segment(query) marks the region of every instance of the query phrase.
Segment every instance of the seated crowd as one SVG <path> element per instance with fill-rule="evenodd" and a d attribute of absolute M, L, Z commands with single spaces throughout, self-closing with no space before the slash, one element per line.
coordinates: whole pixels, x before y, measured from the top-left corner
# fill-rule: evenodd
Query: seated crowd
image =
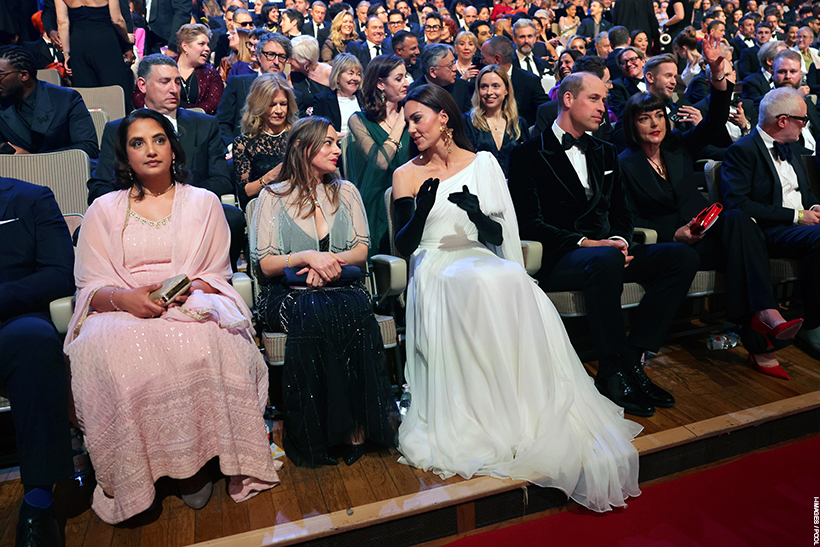
<path fill-rule="evenodd" d="M 775 353 L 798 339 L 814 358 L 820 353 L 820 283 L 820 203 L 809 181 L 820 136 L 818 108 L 820 5 L 728 2 L 703 10 L 679 1 L 643 14 L 627 0 L 499 2 L 493 5 L 395 0 L 361 3 L 208 1 L 181 8 L 178 2 L 134 2 L 123 12 L 120 0 L 50 0 L 18 33 L 0 34 L 0 153 L 21 155 L 81 149 L 89 158 L 88 205 L 75 247 L 51 190 L 0 175 L 0 381 L 7 389 L 17 433 L 24 496 L 15 545 L 61 545 L 52 500 L 53 486 L 72 474 L 68 416 L 81 428 L 97 478 L 91 506 L 106 523 L 120 523 L 154 506 L 156 481 L 164 475 L 178 480 L 181 498 L 195 510 L 207 504 L 213 486 L 206 463 L 217 457 L 232 498 L 239 502 L 279 483 L 262 416 L 268 401 L 268 372 L 254 338 L 262 330 L 287 334 L 281 391 L 285 453 L 296 466 L 354 464 L 369 444 L 398 447 L 403 463 L 446 476 L 494 475 L 557 488 L 590 509 L 604 512 L 638 494 L 638 455 L 631 442 L 641 429 L 623 415 L 650 416 L 676 399 L 643 371 L 647 352 L 657 352 L 698 269 L 726 272 L 726 318 L 740 326 L 750 365 L 760 373 L 789 380 Z M 406 371 L 413 403 L 399 425 L 379 329 L 363 271 L 375 253 L 408 258 Z M 546 292 L 581 291 L 599 368 L 590 381 Z M 44 82 L 37 71 L 54 67 L 74 87 L 121 86 L 126 117 L 108 122 L 98 138 L 88 107 L 77 90 Z M 799 259 L 805 318 L 786 321 L 772 291 L 769 258 Z M 698 159 L 721 160 L 719 198 L 725 208 L 708 231 L 693 221 L 710 203 L 696 183 Z M 259 288 L 254 315 L 229 281 L 244 257 Z M 63 341 L 49 318 L 49 301 L 75 294 L 75 310 Z M 544 260 L 533 281 L 524 268 L 521 239 L 541 242 Z M 620 304 L 625 282 L 646 290 L 627 328 Z M 179 273 L 189 282 L 167 302 L 156 298 Z M 655 230 L 658 243 L 636 241 L 635 228 Z M 252 220 L 244 211 L 257 198 Z"/>

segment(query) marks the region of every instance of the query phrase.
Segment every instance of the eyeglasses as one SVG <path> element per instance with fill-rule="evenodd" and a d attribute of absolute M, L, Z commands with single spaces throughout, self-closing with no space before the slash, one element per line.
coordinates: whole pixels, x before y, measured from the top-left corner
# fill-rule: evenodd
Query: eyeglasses
<path fill-rule="evenodd" d="M 621 64 L 622 66 L 626 66 L 632 64 L 636 65 L 640 63 L 641 59 L 637 56 L 628 59 L 624 58 L 622 58 Z"/>
<path fill-rule="evenodd" d="M 0 72 L 0 81 L 1 81 L 7 76 L 10 74 L 22 72 L 19 70 L 12 70 L 14 71 Z"/>
<path fill-rule="evenodd" d="M 425 25 L 425 30 L 434 31 L 440 31 L 442 28 L 442 26 L 438 25 Z"/>
<path fill-rule="evenodd" d="M 455 66 L 457 61 L 453 60 L 452 62 L 444 65 L 436 65 L 436 68 L 440 68 L 444 69 L 453 70 Z"/>
<path fill-rule="evenodd" d="M 261 54 L 269 61 L 279 60 L 281 62 L 286 62 L 288 59 L 288 55 L 272 52 L 262 50 Z"/>
<path fill-rule="evenodd" d="M 396 21 L 388 21 L 388 26 L 404 25 L 404 21 L 403 20 L 400 20 Z"/>
<path fill-rule="evenodd" d="M 247 28 L 252 27 L 254 26 L 253 21 L 247 21 L 243 22 L 234 22 L 234 25 L 237 26 Z"/>
<path fill-rule="evenodd" d="M 780 115 L 775 116 L 778 117 L 785 117 L 801 122 L 804 127 L 810 120 L 810 119 L 808 115 L 804 116 L 799 116 L 788 114 L 782 114 Z"/>

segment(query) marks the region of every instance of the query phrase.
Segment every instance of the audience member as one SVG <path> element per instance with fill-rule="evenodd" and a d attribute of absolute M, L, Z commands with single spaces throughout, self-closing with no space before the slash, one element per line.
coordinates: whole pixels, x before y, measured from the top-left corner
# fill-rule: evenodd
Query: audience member
<path fill-rule="evenodd" d="M 575 50 L 565 49 L 558 57 L 555 70 L 556 83 L 548 93 L 548 98 L 551 100 L 556 100 L 561 81 L 572 72 L 573 67 L 576 60 L 583 56 L 579 51 Z"/>
<path fill-rule="evenodd" d="M 355 30 L 354 17 L 349 13 L 344 11 L 337 14 L 332 21 L 328 39 L 324 42 L 321 52 L 321 60 L 324 62 L 330 62 L 336 57 L 334 56 L 347 51 L 347 45 L 355 39 Z"/>
<path fill-rule="evenodd" d="M 316 0 L 311 4 L 310 15 L 310 20 L 306 22 L 302 29 L 302 33 L 313 37 L 317 40 L 319 44 L 323 44 L 329 35 L 330 29 L 330 25 L 325 23 L 325 17 L 327 10 L 325 3 L 320 0 Z"/>
<path fill-rule="evenodd" d="M 528 128 L 524 119 L 518 116 L 516 103 L 512 93 L 510 79 L 506 72 L 497 65 L 488 65 L 481 70 L 476 79 L 476 86 L 472 98 L 473 109 L 464 114 L 466 134 L 475 151 L 487 151 L 494 155 L 506 179 L 509 173 L 509 163 L 513 148 L 529 139 Z"/>
<path fill-rule="evenodd" d="M 265 74 L 254 80 L 247 98 L 247 104 L 243 110 L 242 125 L 242 134 L 234 140 L 233 148 L 235 176 L 239 190 L 240 202 L 244 206 L 250 198 L 256 197 L 264 187 L 275 179 L 279 172 L 284 156 L 289 131 L 298 116 L 294 92 L 281 74 Z"/>
<path fill-rule="evenodd" d="M 536 41 L 536 33 L 535 24 L 529 19 L 522 18 L 517 21 L 513 27 L 514 38 L 516 49 L 514 60 L 514 65 L 521 69 L 529 72 L 535 75 L 540 79 L 547 74 L 549 68 L 546 62 L 542 59 L 548 55 L 546 46 L 542 43 Z"/>
<path fill-rule="evenodd" d="M 15 547 L 59 547 L 63 545 L 52 501 L 52 487 L 73 474 L 71 442 L 69 438 L 68 387 L 67 371 L 60 339 L 49 317 L 49 303 L 55 299 L 72 295 L 74 291 L 73 275 L 74 253 L 69 232 L 52 192 L 48 188 L 0 176 L 0 377 L 11 405 L 11 413 L 15 428 L 23 496 L 17 519 Z"/>
<path fill-rule="evenodd" d="M 529 72 L 512 65 L 515 52 L 512 42 L 508 38 L 496 36 L 486 41 L 482 47 L 482 56 L 484 64 L 496 64 L 502 67 L 510 76 L 512 87 L 517 105 L 519 115 L 525 119 L 528 127 L 535 123 L 537 107 L 547 101 L 548 97 L 541 85 L 540 78 Z"/>
<path fill-rule="evenodd" d="M 799 53 L 801 57 L 801 67 L 803 74 L 808 74 L 812 68 L 815 70 L 820 69 L 820 54 L 816 48 L 812 46 L 815 38 L 815 34 L 808 26 L 798 29 L 796 45 L 792 46 L 787 45 Z"/>
<path fill-rule="evenodd" d="M 525 272 L 513 205 L 501 169 L 490 152 L 472 153 L 455 103 L 443 89 L 428 84 L 409 92 L 406 107 L 410 130 L 420 154 L 395 172 L 393 187 L 398 233 L 395 240 L 398 251 L 410 259 L 407 305 L 407 376 L 413 400 L 399 430 L 400 462 L 433 471 L 445 478 L 458 474 L 468 479 L 478 474 L 523 479 L 543 487 L 557 487 L 579 503 L 599 512 L 623 505 L 626 497 L 638 495 L 637 452 L 630 442 L 640 429 L 595 392 L 550 300 Z"/>
<path fill-rule="evenodd" d="M 418 37 L 407 31 L 400 31 L 392 37 L 392 44 L 396 55 L 400 57 L 404 61 L 408 80 L 411 83 L 416 80 L 423 77 L 423 71 L 421 62 L 417 59 L 420 53 Z"/>
<path fill-rule="evenodd" d="M 363 70 L 367 71 L 367 66 L 371 60 L 377 56 L 384 54 L 389 54 L 389 52 L 383 50 L 383 43 L 385 36 L 384 24 L 379 17 L 374 15 L 368 18 L 364 31 L 365 40 L 359 41 L 352 41 L 346 44 L 346 52 L 355 55 L 362 65 Z"/>
<path fill-rule="evenodd" d="M 612 23 L 603 18 L 603 3 L 599 0 L 594 0 L 590 3 L 589 12 L 589 17 L 584 18 L 577 29 L 576 34 L 587 38 L 589 43 L 602 32 L 605 32 L 612 28 Z"/>
<path fill-rule="evenodd" d="M 758 53 L 762 45 L 772 39 L 772 29 L 765 23 L 761 23 L 756 26 L 756 45 L 742 50 L 738 63 L 738 75 L 741 80 L 761 69 L 758 57 Z"/>
<path fill-rule="evenodd" d="M 612 88 L 609 94 L 609 105 L 619 120 L 626 102 L 634 94 L 647 91 L 647 84 L 643 80 L 646 57 L 641 51 L 636 48 L 630 46 L 619 49 L 616 57 L 617 63 L 621 68 L 623 77 L 612 80 Z"/>
<path fill-rule="evenodd" d="M 630 45 L 631 45 L 646 54 L 648 49 L 649 43 L 647 35 L 643 30 L 635 30 L 630 33 Z"/>
<path fill-rule="evenodd" d="M 330 91 L 329 83 L 331 67 L 328 63 L 319 63 L 319 44 L 313 36 L 301 35 L 292 39 L 293 55 L 289 62 L 291 67 L 289 77 L 292 87 L 302 95 L 302 109 L 308 113 L 314 104 L 314 95 Z"/>
<path fill-rule="evenodd" d="M 427 84 L 434 84 L 445 88 L 453 97 L 463 114 L 471 110 L 470 87 L 466 80 L 457 77 L 457 73 L 455 68 L 456 62 L 453 47 L 445 44 L 426 44 L 421 57 L 421 62 L 424 76 L 415 80 L 407 90 Z"/>
<path fill-rule="evenodd" d="M 565 15 L 559 18 L 558 25 L 560 37 L 575 35 L 581 24 L 580 18 L 577 12 L 577 5 L 568 2 L 565 6 Z"/>
<path fill-rule="evenodd" d="M 409 159 L 410 138 L 406 128 L 407 123 L 402 105 L 408 90 L 405 65 L 399 57 L 382 55 L 373 60 L 364 77 L 362 88 L 363 111 L 354 113 L 349 119 L 350 142 L 345 160 L 345 173 L 361 193 L 367 216 L 371 239 L 370 253 L 374 254 L 389 252 L 388 225 L 384 201 L 384 191 L 391 186 L 394 170 Z M 450 48 L 440 44 L 437 48 Z"/>
<path fill-rule="evenodd" d="M 395 401 L 390 397 L 388 376 L 379 326 L 373 313 L 370 296 L 359 273 L 365 268 L 369 243 L 368 225 L 361 197 L 352 183 L 338 180 L 335 174 L 340 153 L 336 131 L 325 118 L 312 117 L 297 121 L 288 140 L 285 159 L 275 184 L 262 190 L 253 220 L 252 263 L 262 274 L 263 286 L 257 302 L 260 318 L 268 328 L 288 333 L 283 371 L 284 401 L 284 447 L 289 459 L 297 465 L 311 467 L 339 463 L 331 454 L 335 446 L 346 445 L 341 457 L 351 466 L 364 454 L 364 443 L 369 440 L 388 447 L 395 445 Z M 306 279 L 285 284 L 293 272 L 306 275 Z"/>
<path fill-rule="evenodd" d="M 475 77 L 478 73 L 479 67 L 474 64 L 474 56 L 478 49 L 478 42 L 476 37 L 469 30 L 458 32 L 455 41 L 454 51 L 456 58 L 456 63 L 455 67 L 458 77 L 470 83 L 474 82 Z"/>
<path fill-rule="evenodd" d="M 423 31 L 424 29 L 424 40 L 425 46 L 429 44 L 436 44 L 441 42 L 441 37 L 443 24 L 443 20 L 440 14 L 434 11 L 430 13 L 425 17 Z"/>
<path fill-rule="evenodd" d="M 761 69 L 745 77 L 742 82 L 742 87 L 741 94 L 742 98 L 758 103 L 770 90 L 774 89 L 773 72 L 773 67 L 774 59 L 779 52 L 787 48 L 784 42 L 780 41 L 769 41 L 759 48 L 758 59 Z"/>
<path fill-rule="evenodd" d="M 615 146 L 584 134 L 598 129 L 606 113 L 606 85 L 596 76 L 588 72 L 566 76 L 559 92 L 560 112 L 551 129 L 513 150 L 509 182 L 522 237 L 539 241 L 544 245 L 543 268 L 535 275 L 544 291 L 578 290 L 583 291 L 591 333 L 599 364 L 595 385 L 602 394 L 633 415 L 651 416 L 657 406 L 667 408 L 674 405 L 674 397 L 651 381 L 643 371 L 641 360 L 644 351 L 658 351 L 679 303 L 685 295 L 697 270 L 699 259 L 697 252 L 683 244 L 665 243 L 645 246 L 632 243 L 632 217 L 624 191 Z M 626 336 L 620 301 L 623 282 L 639 282 L 646 290 Z"/>
<path fill-rule="evenodd" d="M 251 73 L 256 71 L 251 67 L 251 62 L 256 63 L 255 56 L 252 55 L 248 45 L 250 33 L 243 29 L 237 29 L 229 35 L 229 46 L 231 50 L 230 55 L 222 59 L 218 68 L 219 73 L 221 78 L 226 81 L 234 67 L 237 66 L 237 73 Z M 242 63 L 244 68 L 240 68 L 236 63 Z"/>
<path fill-rule="evenodd" d="M 14 154 L 42 153 L 71 149 L 82 149 L 93 161 L 99 156 L 99 150 L 96 134 L 90 114 L 80 94 L 73 89 L 57 86 L 37 80 L 33 55 L 26 49 L 20 46 L 0 46 L 0 143 L 5 142 L 14 148 Z"/>
<path fill-rule="evenodd" d="M 602 58 L 606 60 L 612 51 L 613 51 L 609 37 L 609 32 L 602 32 L 596 36 L 595 41 L 595 50 L 597 55 Z"/>
<path fill-rule="evenodd" d="M 348 120 L 353 114 L 363 109 L 364 105 L 359 88 L 362 81 L 362 69 L 358 59 L 347 53 L 338 55 L 333 63 L 330 76 L 330 87 L 332 91 L 318 94 L 314 99 L 314 105 L 313 116 L 328 118 L 341 139 L 349 133 Z"/>
<path fill-rule="evenodd" d="M 471 25 L 470 30 L 477 37 L 479 49 L 483 44 L 484 42 L 492 37 L 491 25 L 486 21 L 479 19 Z"/>
<path fill-rule="evenodd" d="M 815 358 L 820 357 L 820 282 L 817 278 L 820 267 L 818 245 L 820 234 L 820 200 L 813 194 L 802 158 L 803 148 L 797 143 L 807 119 L 806 101 L 800 93 L 787 86 L 769 92 L 761 101 L 759 122 L 751 134 L 741 139 L 727 149 L 721 168 L 721 189 L 724 204 L 730 209 L 739 209 L 754 219 L 764 235 L 770 257 L 794 258 L 801 261 L 801 284 L 803 291 L 805 326 L 798 334 Z M 768 336 L 781 339 L 784 335 L 775 325 L 760 324 L 759 328 Z"/>
<path fill-rule="evenodd" d="M 279 32 L 290 39 L 300 35 L 304 22 L 304 16 L 299 11 L 294 8 L 287 8 L 280 15 Z"/>
<path fill-rule="evenodd" d="M 79 237 L 75 275 L 78 293 L 64 348 L 71 362 L 73 400 L 97 480 L 91 508 L 106 522 L 114 525 L 148 509 L 154 501 L 156 480 L 165 475 L 179 480 L 183 502 L 196 510 L 206 505 L 213 487 L 204 464 L 218 456 L 221 471 L 230 477 L 228 491 L 237 502 L 279 483 L 275 469 L 282 464 L 272 459 L 263 417 L 268 395 L 267 368 L 252 338 L 251 312 L 229 282 L 231 274 L 228 253 L 230 235 L 217 197 L 210 192 L 186 184 L 185 155 L 169 119 L 157 112 L 141 108 L 122 120 L 115 139 L 117 190 L 98 199 L 88 208 Z M 185 272 L 193 284 L 165 308 L 149 297 L 150 293 L 162 287 L 162 281 Z M 167 344 L 171 331 L 184 344 Z"/>

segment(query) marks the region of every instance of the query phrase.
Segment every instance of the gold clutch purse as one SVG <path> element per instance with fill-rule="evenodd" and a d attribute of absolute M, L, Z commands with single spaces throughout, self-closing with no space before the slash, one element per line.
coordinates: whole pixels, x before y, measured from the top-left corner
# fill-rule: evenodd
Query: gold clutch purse
<path fill-rule="evenodd" d="M 162 282 L 162 287 L 154 291 L 149 294 L 149 299 L 157 304 L 161 306 L 166 307 L 178 296 L 187 291 L 192 284 L 187 275 L 181 274 L 168 279 Z"/>

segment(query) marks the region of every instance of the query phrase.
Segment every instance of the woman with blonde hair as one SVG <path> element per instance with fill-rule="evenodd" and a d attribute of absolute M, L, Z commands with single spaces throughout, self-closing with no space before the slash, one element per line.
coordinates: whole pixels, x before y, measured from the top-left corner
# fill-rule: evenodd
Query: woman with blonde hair
<path fill-rule="evenodd" d="M 529 136 L 525 120 L 518 115 L 517 106 L 514 96 L 512 84 L 506 71 L 498 65 L 488 65 L 481 70 L 476 79 L 476 85 L 472 100 L 473 109 L 464 116 L 467 135 L 475 150 L 491 152 L 496 158 L 505 176 L 509 174 L 509 161 L 514 147 L 528 140 Z"/>
<path fill-rule="evenodd" d="M 331 27 L 329 37 L 322 46 L 321 55 L 322 61 L 327 62 L 332 60 L 338 55 L 346 51 L 347 44 L 355 39 L 355 24 L 353 16 L 348 11 L 344 11 L 337 14 L 334 18 Z"/>
<path fill-rule="evenodd" d="M 478 49 L 478 39 L 471 31 L 465 30 L 457 34 L 454 43 L 454 49 L 456 56 L 456 63 L 455 68 L 460 78 L 472 82 L 478 73 L 479 69 L 473 63 L 473 57 Z"/>
<path fill-rule="evenodd" d="M 220 61 L 218 71 L 223 80 L 226 81 L 232 68 L 236 63 L 241 62 L 250 65 L 252 58 L 251 53 L 247 45 L 250 34 L 247 30 L 240 28 L 236 28 L 229 36 L 229 47 L 231 50 L 231 54 Z"/>
<path fill-rule="evenodd" d="M 212 31 L 205 25 L 199 24 L 186 24 L 181 27 L 176 35 L 180 55 L 174 58 L 177 62 L 181 78 L 180 103 L 180 108 L 200 108 L 210 115 L 214 115 L 219 104 L 224 88 L 224 82 L 215 68 L 208 62 L 211 52 L 209 44 Z M 142 108 L 144 104 L 144 93 L 135 87 L 132 97 L 133 104 L 137 108 Z"/>
<path fill-rule="evenodd" d="M 240 201 L 243 206 L 249 199 L 258 195 L 262 188 L 274 180 L 281 167 L 290 128 L 296 120 L 298 112 L 294 92 L 281 74 L 263 74 L 256 78 L 251 86 L 242 115 L 241 126 L 242 134 L 235 139 L 233 146 L 234 166 Z"/>
<path fill-rule="evenodd" d="M 341 153 L 336 132 L 326 118 L 310 117 L 297 121 L 291 130 L 282 167 L 276 181 L 261 192 L 252 223 L 251 237 L 252 263 L 263 283 L 256 308 L 267 328 L 288 334 L 283 371 L 284 427 L 284 448 L 289 458 L 299 466 L 337 465 L 334 447 L 342 447 L 341 456 L 351 466 L 362 454 L 365 440 L 392 446 L 395 438 L 395 408 L 389 395 L 389 382 L 384 359 L 382 339 L 361 274 L 367 259 L 369 243 L 368 225 L 361 197 L 353 184 L 336 178 L 336 166 Z"/>
<path fill-rule="evenodd" d="M 313 36 L 301 35 L 291 39 L 293 54 L 289 60 L 291 70 L 289 77 L 294 89 L 302 94 L 304 108 L 308 109 L 314 105 L 314 98 L 317 94 L 330 91 L 329 83 L 331 71 L 331 65 L 319 61 L 319 43 Z"/>
<path fill-rule="evenodd" d="M 330 120 L 340 137 L 344 137 L 349 132 L 348 123 L 350 116 L 363 109 L 364 104 L 361 96 L 360 87 L 362 80 L 362 67 L 360 62 L 353 54 L 343 53 L 334 59 L 329 82 L 331 91 L 315 95 L 313 115 L 324 117 Z"/>

